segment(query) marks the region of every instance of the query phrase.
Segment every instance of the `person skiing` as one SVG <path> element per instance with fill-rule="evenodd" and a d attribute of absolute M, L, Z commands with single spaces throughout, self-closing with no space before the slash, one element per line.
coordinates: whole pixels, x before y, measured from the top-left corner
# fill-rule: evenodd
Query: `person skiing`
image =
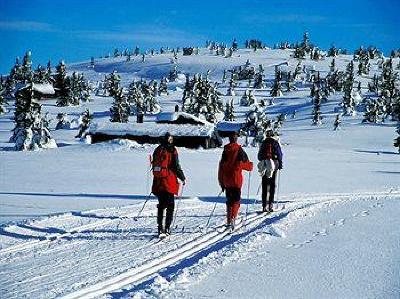
<path fill-rule="evenodd" d="M 263 212 L 272 212 L 273 210 L 274 197 L 275 193 L 277 172 L 282 169 L 282 158 L 283 156 L 280 144 L 277 140 L 273 138 L 274 134 L 272 130 L 268 130 L 266 133 L 266 137 L 263 141 L 260 147 L 258 154 L 258 160 L 261 162 L 266 162 L 265 164 L 266 165 L 270 164 L 267 162 L 271 161 L 269 169 L 263 172 L 262 179 L 262 204 Z M 269 195 L 268 198 L 268 211 L 267 208 L 267 195 Z"/>
<path fill-rule="evenodd" d="M 225 145 L 220 162 L 219 163 L 218 178 L 222 191 L 226 191 L 227 222 L 227 226 L 234 230 L 235 220 L 239 212 L 241 196 L 241 189 L 243 181 L 242 170 L 252 171 L 253 167 L 253 163 L 249 160 L 247 155 L 242 148 L 237 142 L 238 138 L 238 133 L 234 131 L 230 137 L 229 135 L 229 144 Z"/>
<path fill-rule="evenodd" d="M 158 199 L 157 212 L 158 236 L 171 234 L 170 227 L 173 220 L 173 216 L 175 205 L 173 196 L 178 195 L 180 185 L 178 179 L 185 185 L 186 179 L 179 162 L 177 150 L 173 144 L 173 137 L 170 133 L 166 133 L 162 140 L 160 145 L 155 149 L 152 158 L 152 165 L 153 177 L 152 192 Z M 165 227 L 163 224 L 164 210 L 166 211 Z"/>

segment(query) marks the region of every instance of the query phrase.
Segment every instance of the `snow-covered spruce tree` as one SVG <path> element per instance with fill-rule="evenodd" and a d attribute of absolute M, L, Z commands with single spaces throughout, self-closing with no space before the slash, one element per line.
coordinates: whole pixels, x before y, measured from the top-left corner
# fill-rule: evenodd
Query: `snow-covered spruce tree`
<path fill-rule="evenodd" d="M 80 117 L 79 133 L 74 137 L 77 138 L 84 138 L 87 134 L 88 128 L 89 130 L 90 123 L 93 118 L 93 117 L 92 113 L 91 115 L 89 109 L 86 109 L 82 114 Z"/>
<path fill-rule="evenodd" d="M 166 78 L 164 77 L 163 77 L 160 82 L 160 84 L 158 90 L 158 95 L 162 95 L 163 94 L 167 95 L 169 94 L 168 89 L 168 82 Z"/>
<path fill-rule="evenodd" d="M 174 69 L 170 71 L 168 77 L 169 81 L 176 81 L 178 77 L 178 75 L 177 66 L 174 66 Z"/>
<path fill-rule="evenodd" d="M 384 63 L 383 64 L 383 68 L 381 76 L 381 83 L 379 87 L 380 89 L 380 95 L 385 98 L 390 98 L 390 99 L 394 98 L 394 96 L 396 92 L 396 80 L 398 76 L 398 74 L 393 72 L 393 62 L 391 58 Z"/>
<path fill-rule="evenodd" d="M 348 65 L 346 69 L 345 80 L 343 87 L 344 93 L 342 104 L 343 110 L 343 114 L 346 115 L 354 115 L 355 113 L 355 105 L 354 100 L 352 96 L 353 87 L 354 79 L 354 64 L 352 60 Z"/>
<path fill-rule="evenodd" d="M 227 121 L 234 121 L 235 119 L 234 113 L 233 98 L 231 101 L 226 103 L 225 110 L 224 120 Z"/>
<path fill-rule="evenodd" d="M 318 90 L 315 94 L 313 101 L 313 105 L 312 120 L 312 124 L 315 125 L 320 125 L 322 124 L 321 119 L 322 121 L 321 114 L 321 96 L 319 91 Z"/>
<path fill-rule="evenodd" d="M 22 69 L 22 67 L 19 61 L 19 57 L 16 57 L 16 59 L 15 63 L 10 72 L 10 74 L 8 77 L 12 79 L 15 82 L 23 82 L 24 80 L 24 75 Z"/>
<path fill-rule="evenodd" d="M 130 112 L 130 106 L 126 96 L 124 95 L 123 94 L 122 88 L 117 89 L 119 90 L 114 91 L 114 102 L 110 110 L 111 114 L 110 121 L 112 122 L 127 123 L 129 118 Z"/>
<path fill-rule="evenodd" d="M 27 85 L 16 92 L 16 108 L 14 116 L 15 126 L 13 130 L 13 136 L 10 138 L 10 142 L 15 142 L 15 149 L 19 151 L 24 150 L 35 150 L 41 148 L 57 147 L 56 143 L 51 137 L 48 127 L 48 120 L 41 115 L 41 106 L 38 102 L 34 92 L 32 78 Z"/>
<path fill-rule="evenodd" d="M 274 84 L 270 92 L 270 95 L 273 97 L 279 97 L 283 96 L 281 84 L 279 80 L 275 79 Z"/>
<path fill-rule="evenodd" d="M 39 64 L 36 70 L 34 71 L 33 75 L 33 79 L 35 83 L 48 83 L 47 70 Z"/>
<path fill-rule="evenodd" d="M 58 122 L 57 122 L 55 130 L 64 129 L 69 129 L 70 127 L 70 122 L 67 118 L 67 117 L 65 113 L 58 113 L 56 118 Z"/>
<path fill-rule="evenodd" d="M 302 70 L 303 70 L 301 62 L 301 60 L 299 60 L 296 66 L 294 73 L 294 75 L 293 75 L 295 80 L 300 80 L 301 78 L 301 76 L 303 72 Z"/>
<path fill-rule="evenodd" d="M 335 131 L 340 129 L 341 120 L 340 119 L 340 114 L 337 114 L 336 117 L 334 124 L 334 129 Z"/>
<path fill-rule="evenodd" d="M 0 114 L 3 114 L 7 112 L 7 108 L 6 110 L 5 105 L 9 105 L 8 104 L 5 99 L 4 97 L 6 90 L 5 91 L 5 86 L 2 85 L 2 83 L 1 81 L 0 88 Z"/>
<path fill-rule="evenodd" d="M 335 58 L 333 58 L 330 65 L 330 73 L 334 73 L 336 70 L 336 63 Z"/>
<path fill-rule="evenodd" d="M 263 73 L 259 72 L 255 74 L 254 79 L 254 83 L 253 87 L 257 89 L 264 89 L 265 87 L 264 82 L 264 78 L 262 77 L 264 77 Z"/>
<path fill-rule="evenodd" d="M 204 80 L 200 75 L 196 74 L 193 79 L 189 81 L 185 87 L 188 90 L 184 92 L 182 111 L 196 115 L 204 117 L 207 121 L 214 122 L 216 121 L 216 114 L 223 113 L 224 109 L 222 101 L 221 101 L 217 92 L 216 86 L 208 80 Z"/>
<path fill-rule="evenodd" d="M 27 51 L 23 59 L 22 70 L 22 76 L 25 81 L 29 80 L 31 76 L 32 72 L 32 70 L 31 51 Z"/>
<path fill-rule="evenodd" d="M 109 96 L 114 97 L 119 92 L 120 88 L 120 83 L 121 79 L 119 75 L 115 69 L 113 72 L 106 77 L 106 84 L 109 95 Z"/>
<path fill-rule="evenodd" d="M 398 135 L 397 138 L 394 139 L 394 146 L 398 148 L 399 155 L 400 153 L 400 121 L 399 121 L 397 126 L 396 131 Z"/>
<path fill-rule="evenodd" d="M 333 44 L 330 49 L 329 48 L 327 56 L 330 57 L 334 57 L 338 56 L 339 52 L 339 51 Z"/>
<path fill-rule="evenodd" d="M 373 99 L 368 98 L 363 100 L 365 108 L 363 123 L 368 122 L 376 123 L 378 120 L 378 119 L 380 112 L 379 108 L 378 103 L 377 101 Z"/>
<path fill-rule="evenodd" d="M 56 94 L 58 98 L 57 102 L 57 106 L 68 106 L 69 103 L 70 89 L 69 81 L 67 77 L 66 67 L 64 61 L 62 60 L 56 67 L 56 72 L 54 76 L 54 86 Z"/>

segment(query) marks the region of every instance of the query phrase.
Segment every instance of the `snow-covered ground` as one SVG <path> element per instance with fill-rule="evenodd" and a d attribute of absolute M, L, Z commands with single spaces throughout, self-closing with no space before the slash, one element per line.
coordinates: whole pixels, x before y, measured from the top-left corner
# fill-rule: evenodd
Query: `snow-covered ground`
<path fill-rule="evenodd" d="M 260 208 L 258 189 L 260 181 L 257 172 L 245 175 L 241 213 L 243 227 L 231 235 L 222 230 L 225 214 L 224 197 L 218 197 L 217 166 L 223 149 L 199 150 L 179 149 L 181 163 L 188 180 L 181 199 L 177 200 L 177 215 L 171 239 L 160 242 L 156 237 L 156 199 L 151 196 L 141 216 L 135 219 L 150 191 L 151 174 L 148 170 L 148 157 L 156 146 L 120 140 L 90 145 L 75 139 L 76 129 L 51 131 L 59 148 L 34 152 L 15 152 L 8 140 L 11 135 L 13 110 L 0 117 L 0 292 L 1 298 L 50 298 L 61 297 L 152 298 L 400 298 L 400 238 L 398 214 L 400 210 L 400 157 L 393 146 L 396 124 L 389 121 L 383 124 L 361 124 L 362 113 L 352 117 L 342 117 L 342 130 L 333 131 L 335 108 L 341 100 L 342 94 L 332 95 L 322 109 L 324 118 L 322 126 L 312 126 L 309 87 L 299 86 L 299 90 L 287 93 L 265 109 L 271 118 L 281 112 L 290 114 L 282 128 L 281 141 L 284 153 L 284 168 L 280 174 L 276 212 L 265 216 L 256 213 Z M 178 69 L 184 73 L 206 72 L 209 68 L 211 80 L 221 81 L 223 70 L 245 63 L 248 58 L 256 66 L 263 63 L 269 82 L 273 77 L 275 64 L 289 60 L 289 69 L 294 69 L 297 61 L 290 57 L 290 51 L 276 50 L 251 51 L 241 50 L 231 58 L 216 57 L 203 48 L 200 56 L 179 56 Z M 133 79 L 160 79 L 174 67 L 169 63 L 170 54 L 149 56 L 143 64 L 138 59 L 128 63 L 121 59 L 102 59 L 93 70 L 85 63 L 70 65 L 67 70 L 83 72 L 91 80 L 102 80 L 105 74 L 117 69 L 126 85 Z M 94 101 L 75 107 L 56 107 L 55 100 L 43 101 L 43 110 L 53 118 L 51 129 L 55 128 L 57 112 L 66 112 L 71 120 L 88 108 L 94 113 L 94 121 L 108 123 L 112 98 L 94 97 Z M 181 102 L 183 81 L 170 84 L 170 95 L 159 97 L 163 111 L 173 111 L 174 105 Z M 313 65 L 324 74 L 328 69 L 330 58 L 318 63 L 306 60 L 305 65 Z M 338 68 L 343 70 L 352 57 L 342 56 L 336 59 Z M 258 148 L 247 146 L 246 151 L 252 161 L 256 161 Z M 269 99 L 269 88 L 255 91 L 258 99 Z M 236 114 L 240 120 L 248 108 L 235 105 Z M 239 100 L 248 82 L 243 82 L 234 103 Z M 207 228 L 206 223 L 216 202 L 216 211 Z M 295 119 L 289 118 L 293 108 L 298 111 Z M 372 61 L 372 69 L 377 70 L 376 61 Z M 154 117 L 147 116 L 144 120 L 153 121 Z M 364 87 L 367 81 L 361 78 Z M 223 96 L 224 101 L 232 98 Z"/>

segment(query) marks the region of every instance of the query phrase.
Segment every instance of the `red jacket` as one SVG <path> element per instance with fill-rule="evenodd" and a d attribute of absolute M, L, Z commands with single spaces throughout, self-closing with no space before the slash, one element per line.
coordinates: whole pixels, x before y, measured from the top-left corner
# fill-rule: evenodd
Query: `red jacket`
<path fill-rule="evenodd" d="M 154 176 L 153 181 L 152 189 L 152 193 L 156 196 L 162 192 L 166 192 L 178 195 L 180 185 L 178 181 L 178 177 L 181 181 L 185 181 L 185 177 L 179 163 L 178 157 L 178 153 L 175 147 L 171 145 L 160 145 L 154 150 L 153 157 L 157 155 L 160 150 L 166 150 L 166 154 L 165 158 L 167 162 L 167 171 L 165 177 L 158 177 Z M 154 157 L 153 159 L 153 169 L 154 167 Z M 153 171 L 154 174 L 154 168 Z"/>
<path fill-rule="evenodd" d="M 252 171 L 253 167 L 253 163 L 249 161 L 248 157 L 240 145 L 236 143 L 230 143 L 225 145 L 221 160 L 219 164 L 218 178 L 220 186 L 226 188 L 241 188 L 243 183 L 242 170 Z"/>

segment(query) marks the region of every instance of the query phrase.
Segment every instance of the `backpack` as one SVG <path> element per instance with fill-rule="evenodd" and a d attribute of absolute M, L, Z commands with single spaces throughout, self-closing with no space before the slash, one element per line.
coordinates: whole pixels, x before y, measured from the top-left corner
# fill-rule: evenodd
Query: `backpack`
<path fill-rule="evenodd" d="M 153 156 L 152 163 L 152 168 L 153 176 L 156 178 L 164 178 L 168 176 L 169 171 L 169 167 L 171 160 L 171 153 L 166 150 L 166 149 L 162 147 L 155 151 L 155 152 Z"/>
<path fill-rule="evenodd" d="M 266 146 L 266 159 L 272 159 L 273 157 L 273 148 L 272 143 L 268 143 Z"/>

